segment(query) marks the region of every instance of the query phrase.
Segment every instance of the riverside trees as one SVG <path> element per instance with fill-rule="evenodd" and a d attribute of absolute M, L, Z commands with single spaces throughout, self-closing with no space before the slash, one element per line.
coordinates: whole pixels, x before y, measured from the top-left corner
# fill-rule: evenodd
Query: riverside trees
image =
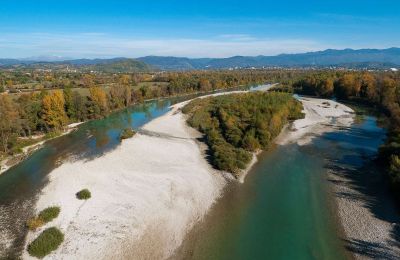
<path fill-rule="evenodd" d="M 303 117 L 301 103 L 294 99 L 290 94 L 284 93 L 265 93 L 255 92 L 252 93 L 225 95 L 194 100 L 183 108 L 183 112 L 189 115 L 188 123 L 193 127 L 205 134 L 205 138 L 210 150 L 212 157 L 212 162 L 218 169 L 228 171 L 236 175 L 243 169 L 245 169 L 252 157 L 251 152 L 255 152 L 259 149 L 266 149 L 274 138 L 278 135 L 283 127 L 288 121 Z"/>

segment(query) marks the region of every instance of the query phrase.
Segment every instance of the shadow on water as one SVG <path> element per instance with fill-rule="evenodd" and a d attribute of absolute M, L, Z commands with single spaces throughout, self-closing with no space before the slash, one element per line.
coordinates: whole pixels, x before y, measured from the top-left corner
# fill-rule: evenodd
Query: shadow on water
<path fill-rule="evenodd" d="M 334 134 L 326 134 L 325 140 L 334 141 L 342 153 L 338 154 L 326 153 L 327 162 L 325 168 L 331 173 L 333 177 L 327 180 L 337 186 L 337 191 L 333 196 L 356 202 L 362 205 L 377 218 L 392 225 L 390 241 L 386 241 L 389 246 L 400 247 L 400 210 L 389 188 L 389 184 L 382 170 L 373 159 L 376 155 L 378 146 L 383 142 L 384 131 L 376 126 L 376 119 L 367 116 L 363 122 L 352 127 L 351 131 L 345 131 Z M 365 240 L 351 238 L 343 239 L 345 244 L 346 249 L 363 257 L 386 259 L 398 259 L 399 256 L 396 256 L 388 246 L 382 243 L 375 243 Z"/>

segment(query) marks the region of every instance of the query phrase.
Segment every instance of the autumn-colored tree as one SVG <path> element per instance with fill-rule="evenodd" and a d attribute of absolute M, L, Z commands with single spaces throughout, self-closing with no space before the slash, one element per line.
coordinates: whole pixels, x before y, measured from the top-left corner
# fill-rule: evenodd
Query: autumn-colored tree
<path fill-rule="evenodd" d="M 41 116 L 46 126 L 55 129 L 60 129 L 66 125 L 68 121 L 67 115 L 65 111 L 65 102 L 63 92 L 59 90 L 55 90 L 52 94 L 48 94 L 43 97 L 42 102 L 42 111 Z"/>
<path fill-rule="evenodd" d="M 199 90 L 202 91 L 210 91 L 212 88 L 212 86 L 209 80 L 205 78 L 201 78 L 199 82 Z"/>
<path fill-rule="evenodd" d="M 108 102 L 107 95 L 103 89 L 99 87 L 91 87 L 89 90 L 90 94 L 89 99 L 90 100 L 89 113 L 93 115 L 91 116 L 97 117 L 106 115 L 108 112 Z"/>
<path fill-rule="evenodd" d="M 131 80 L 131 76 L 126 74 L 124 74 L 120 76 L 119 79 L 119 83 L 122 85 L 126 86 L 130 85 Z"/>
<path fill-rule="evenodd" d="M 337 83 L 335 90 L 336 95 L 340 98 L 342 98 L 346 99 L 352 96 L 358 96 L 360 91 L 361 85 L 359 80 L 357 80 L 355 75 L 351 73 L 347 73 L 341 77 Z"/>
<path fill-rule="evenodd" d="M 363 97 L 367 98 L 372 102 L 378 102 L 379 97 L 377 88 L 376 87 L 376 80 L 374 76 L 370 73 L 364 73 L 361 78 L 361 86 L 360 93 L 361 97 Z"/>
<path fill-rule="evenodd" d="M 320 82 L 320 95 L 324 97 L 329 97 L 333 94 L 334 88 L 334 82 L 332 78 L 328 78 L 323 80 Z"/>

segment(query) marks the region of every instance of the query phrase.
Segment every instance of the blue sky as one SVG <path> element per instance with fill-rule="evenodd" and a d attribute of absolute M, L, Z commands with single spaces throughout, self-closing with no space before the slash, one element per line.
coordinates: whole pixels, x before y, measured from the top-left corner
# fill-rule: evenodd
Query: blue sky
<path fill-rule="evenodd" d="M 50 0 L 24 1 L 4 1 L 0 6 L 0 58 L 18 58 L 36 56 L 59 56 L 75 58 L 114 57 L 137 57 L 147 55 L 164 55 L 196 57 L 224 57 L 236 55 L 270 55 L 321 50 L 328 48 L 383 48 L 400 46 L 400 1 L 378 0 L 294 1 L 257 1 L 253 0 L 239 1 L 234 0 L 228 1 L 223 0 L 183 1 L 174 0 L 164 1 L 102 1 Z"/>

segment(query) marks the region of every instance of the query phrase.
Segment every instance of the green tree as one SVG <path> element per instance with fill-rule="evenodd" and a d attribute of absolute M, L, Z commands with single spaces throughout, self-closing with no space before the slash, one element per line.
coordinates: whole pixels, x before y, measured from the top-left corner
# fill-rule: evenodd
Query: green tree
<path fill-rule="evenodd" d="M 8 95 L 0 95 L 0 129 L 1 151 L 7 153 L 8 153 L 11 145 L 14 139 L 18 136 L 18 132 L 20 128 L 20 116 L 18 112 L 16 105 Z"/>

